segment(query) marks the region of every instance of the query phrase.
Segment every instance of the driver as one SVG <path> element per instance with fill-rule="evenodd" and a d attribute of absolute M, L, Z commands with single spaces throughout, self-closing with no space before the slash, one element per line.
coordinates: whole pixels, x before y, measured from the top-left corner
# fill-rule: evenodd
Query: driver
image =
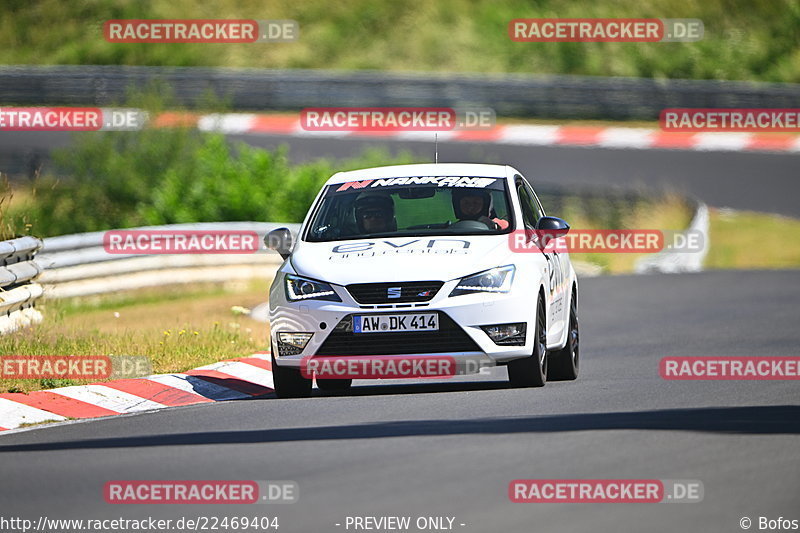
<path fill-rule="evenodd" d="M 470 220 L 478 221 L 483 223 L 493 230 L 508 228 L 508 221 L 496 217 L 492 205 L 492 200 L 491 193 L 485 190 L 469 188 L 463 188 L 461 189 L 454 189 L 452 193 L 452 201 L 455 214 L 459 221 Z"/>
<path fill-rule="evenodd" d="M 395 231 L 397 227 L 396 220 L 394 214 L 394 202 L 390 196 L 379 192 L 366 192 L 359 195 L 354 204 L 355 215 L 358 228 L 361 233 L 378 233 Z"/>

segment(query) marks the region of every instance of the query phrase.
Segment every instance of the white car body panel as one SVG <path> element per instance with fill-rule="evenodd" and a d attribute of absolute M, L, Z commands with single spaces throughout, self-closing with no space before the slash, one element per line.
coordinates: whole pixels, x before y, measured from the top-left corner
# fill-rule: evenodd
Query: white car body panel
<path fill-rule="evenodd" d="M 532 334 L 527 334 L 524 347 L 496 345 L 479 326 L 527 321 L 527 332 L 534 331 L 535 308 L 539 289 L 544 291 L 547 310 L 547 349 L 558 349 L 566 344 L 569 304 L 572 288 L 577 286 L 576 276 L 566 253 L 559 254 L 556 260 L 541 253 L 515 253 L 509 247 L 509 235 L 459 235 L 377 238 L 315 242 L 304 240 L 307 228 L 326 187 L 330 185 L 372 179 L 414 176 L 470 176 L 506 179 L 516 229 L 523 228 L 520 204 L 514 182 L 522 175 L 510 166 L 466 164 L 425 164 L 374 168 L 335 174 L 323 187 L 304 220 L 290 256 L 279 269 L 270 291 L 270 322 L 273 347 L 277 346 L 277 332 L 312 332 L 313 336 L 300 354 L 275 357 L 279 366 L 299 366 L 302 358 L 316 353 L 336 324 L 349 314 L 420 312 L 440 311 L 450 317 L 479 346 L 479 351 L 436 353 L 430 355 L 473 359 L 477 357 L 500 363 L 531 355 L 533 348 Z M 355 301 L 344 286 L 357 283 L 409 282 L 431 280 L 445 283 L 432 299 L 423 305 L 400 305 L 364 306 Z M 513 264 L 517 268 L 509 293 L 483 293 L 449 296 L 461 278 L 489 269 Z M 286 296 L 284 278 L 287 273 L 329 283 L 342 301 L 338 302 L 315 300 L 289 301 Z M 561 265 L 561 270 L 555 273 L 553 265 Z"/>

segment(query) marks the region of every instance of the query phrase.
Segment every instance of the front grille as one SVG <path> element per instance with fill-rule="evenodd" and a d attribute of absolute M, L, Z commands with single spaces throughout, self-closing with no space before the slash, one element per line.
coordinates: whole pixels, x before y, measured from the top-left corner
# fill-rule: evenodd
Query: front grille
<path fill-rule="evenodd" d="M 346 286 L 347 290 L 359 304 L 385 304 L 430 301 L 442 287 L 443 281 L 421 281 L 417 282 L 401 282 L 351 284 Z"/>
<path fill-rule="evenodd" d="M 353 333 L 352 313 L 341 320 L 317 351 L 317 355 L 408 355 L 420 353 L 477 352 L 482 351 L 469 336 L 446 314 L 439 312 L 439 330 L 427 332 Z"/>

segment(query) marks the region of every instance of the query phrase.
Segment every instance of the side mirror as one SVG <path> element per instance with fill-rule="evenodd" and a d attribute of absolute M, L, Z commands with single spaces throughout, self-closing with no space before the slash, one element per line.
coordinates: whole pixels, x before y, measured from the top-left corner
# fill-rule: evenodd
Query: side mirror
<path fill-rule="evenodd" d="M 270 231 L 265 237 L 264 242 L 267 248 L 280 254 L 283 259 L 285 259 L 289 257 L 293 243 L 292 236 L 290 230 L 286 228 L 281 228 Z"/>
<path fill-rule="evenodd" d="M 539 238 L 549 240 L 565 236 L 570 231 L 570 226 L 562 219 L 556 217 L 544 216 L 539 219 L 536 224 L 536 232 Z"/>

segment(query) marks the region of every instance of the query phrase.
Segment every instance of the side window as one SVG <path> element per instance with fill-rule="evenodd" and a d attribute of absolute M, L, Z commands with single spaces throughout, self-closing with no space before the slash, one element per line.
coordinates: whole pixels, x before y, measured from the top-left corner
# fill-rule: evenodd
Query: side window
<path fill-rule="evenodd" d="M 519 181 L 517 183 L 517 192 L 520 202 L 523 221 L 526 229 L 534 229 L 539 217 L 538 218 L 536 210 L 534 207 L 535 204 L 530 194 L 525 187 L 523 182 Z"/>
<path fill-rule="evenodd" d="M 537 216 L 537 220 L 543 216 L 545 216 L 545 212 L 538 198 L 530 186 L 526 181 L 524 184 L 526 189 L 531 197 L 532 198 L 534 210 L 536 211 Z"/>

